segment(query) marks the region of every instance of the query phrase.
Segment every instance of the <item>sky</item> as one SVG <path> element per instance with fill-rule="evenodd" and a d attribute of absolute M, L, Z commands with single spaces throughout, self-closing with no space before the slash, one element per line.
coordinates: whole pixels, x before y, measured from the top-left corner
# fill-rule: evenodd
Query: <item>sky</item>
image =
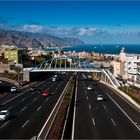
<path fill-rule="evenodd" d="M 31 32 L 36 33 L 44 33 L 60 37 L 76 37 L 82 40 L 86 43 L 93 44 L 140 44 L 140 1 L 93 1 L 58 1 L 60 0 L 54 1 L 29 1 L 0 1 L 0 28 L 3 29 L 23 31 Z"/>

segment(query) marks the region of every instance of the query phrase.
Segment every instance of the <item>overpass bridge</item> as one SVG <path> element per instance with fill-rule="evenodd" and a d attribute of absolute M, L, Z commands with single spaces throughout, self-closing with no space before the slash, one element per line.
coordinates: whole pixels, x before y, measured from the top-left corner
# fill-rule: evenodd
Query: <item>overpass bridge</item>
<path fill-rule="evenodd" d="M 102 80 L 111 84 L 116 88 L 120 86 L 120 85 L 112 73 L 107 69 L 103 69 L 97 66 L 93 63 L 90 62 L 90 61 L 79 58 L 73 57 L 57 57 L 48 60 L 41 63 L 35 67 L 34 68 L 30 68 L 24 69 L 24 72 L 28 72 L 32 73 L 39 72 L 85 72 L 98 73 L 102 74 Z"/>

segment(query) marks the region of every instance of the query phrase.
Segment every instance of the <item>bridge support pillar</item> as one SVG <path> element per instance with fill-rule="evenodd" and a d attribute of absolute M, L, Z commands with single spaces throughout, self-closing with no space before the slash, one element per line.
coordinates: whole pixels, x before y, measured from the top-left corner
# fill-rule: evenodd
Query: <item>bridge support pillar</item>
<path fill-rule="evenodd" d="M 24 72 L 23 70 L 23 81 L 25 81 L 29 82 L 30 80 L 30 71 L 29 70 L 25 70 Z"/>

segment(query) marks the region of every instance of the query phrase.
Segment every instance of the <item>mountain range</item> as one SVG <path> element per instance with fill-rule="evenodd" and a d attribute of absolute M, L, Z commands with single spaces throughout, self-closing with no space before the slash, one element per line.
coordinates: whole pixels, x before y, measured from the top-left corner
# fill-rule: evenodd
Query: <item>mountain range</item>
<path fill-rule="evenodd" d="M 36 33 L 25 32 L 21 31 L 9 30 L 4 30 L 0 29 L 0 46 L 3 45 L 12 45 L 19 48 L 39 48 L 44 49 L 48 47 L 61 47 L 65 46 L 65 47 L 69 46 L 78 45 L 84 45 L 84 42 L 77 38 L 67 37 L 62 38 L 46 34 Z"/>

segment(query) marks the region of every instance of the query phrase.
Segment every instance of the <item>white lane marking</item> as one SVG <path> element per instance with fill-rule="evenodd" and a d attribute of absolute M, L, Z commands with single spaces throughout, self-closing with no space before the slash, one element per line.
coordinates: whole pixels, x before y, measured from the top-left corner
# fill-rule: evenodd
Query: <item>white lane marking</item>
<path fill-rule="evenodd" d="M 21 109 L 21 112 L 25 110 L 27 107 L 26 105 L 25 107 Z"/>
<path fill-rule="evenodd" d="M 124 98 L 122 94 L 122 96 L 116 92 L 117 94 L 115 95 L 117 95 L 123 100 L 127 103 L 132 107 L 134 106 L 126 99 L 125 100 L 125 96 Z"/>
<path fill-rule="evenodd" d="M 97 91 L 95 89 L 95 94 L 97 94 Z"/>
<path fill-rule="evenodd" d="M 22 126 L 23 129 L 27 124 L 29 121 L 28 119 Z"/>
<path fill-rule="evenodd" d="M 8 109 L 9 110 L 13 108 L 11 105 Z"/>
<path fill-rule="evenodd" d="M 8 93 L 7 92 L 2 95 L 0 95 L 0 99 L 1 98 L 7 95 Z"/>
<path fill-rule="evenodd" d="M 37 100 L 37 97 L 33 99 L 33 102 Z"/>
<path fill-rule="evenodd" d="M 135 123 L 127 114 L 116 102 L 108 93 L 106 93 L 108 96 L 116 105 L 124 114 L 134 125 L 140 132 L 140 129 Z"/>
<path fill-rule="evenodd" d="M 95 121 L 93 117 L 92 120 L 94 127 L 95 125 Z"/>
<path fill-rule="evenodd" d="M 91 106 L 89 105 L 88 105 L 90 110 L 91 110 Z"/>
<path fill-rule="evenodd" d="M 107 109 L 107 108 L 104 104 L 103 107 L 106 111 Z"/>
<path fill-rule="evenodd" d="M 75 120 L 76 112 L 76 108 L 77 94 L 77 86 L 78 88 L 77 84 L 78 86 L 78 81 L 76 81 L 76 85 L 75 96 L 74 109 L 73 121 L 72 128 L 72 138 L 70 139 L 74 140 L 74 136 L 75 128 Z M 77 77 L 78 77 L 78 76 L 77 75 Z"/>
<path fill-rule="evenodd" d="M 37 112 L 43 107 L 39 106 L 37 110 Z"/>
<path fill-rule="evenodd" d="M 114 125 L 115 127 L 116 125 L 116 124 L 113 119 L 112 117 L 111 120 Z"/>
<path fill-rule="evenodd" d="M 49 101 L 48 100 L 48 99 L 49 98 L 45 99 L 45 102 Z"/>
<path fill-rule="evenodd" d="M 87 101 L 88 100 L 88 96 L 86 96 Z"/>
<path fill-rule="evenodd" d="M 1 104 L 2 105 L 4 105 L 10 102 L 18 97 L 19 97 L 29 91 L 30 90 L 26 90 L 26 91 L 20 94 L 19 94 L 16 96 L 8 100 Z M 53 76 L 51 77 L 45 81 L 41 82 L 42 83 L 37 84 L 38 86 L 44 84 L 44 83 L 49 81 Z"/>
<path fill-rule="evenodd" d="M 15 99 L 20 96 L 26 93 L 28 91 L 26 91 L 22 93 L 17 95 L 17 96 L 14 97 L 9 100 L 8 100 L 5 102 L 1 104 L 4 105 Z"/>
<path fill-rule="evenodd" d="M 20 102 L 22 102 L 26 99 L 24 97 Z"/>
<path fill-rule="evenodd" d="M 0 128 L 2 128 L 6 126 L 10 121 L 8 121 L 4 123 Z"/>

